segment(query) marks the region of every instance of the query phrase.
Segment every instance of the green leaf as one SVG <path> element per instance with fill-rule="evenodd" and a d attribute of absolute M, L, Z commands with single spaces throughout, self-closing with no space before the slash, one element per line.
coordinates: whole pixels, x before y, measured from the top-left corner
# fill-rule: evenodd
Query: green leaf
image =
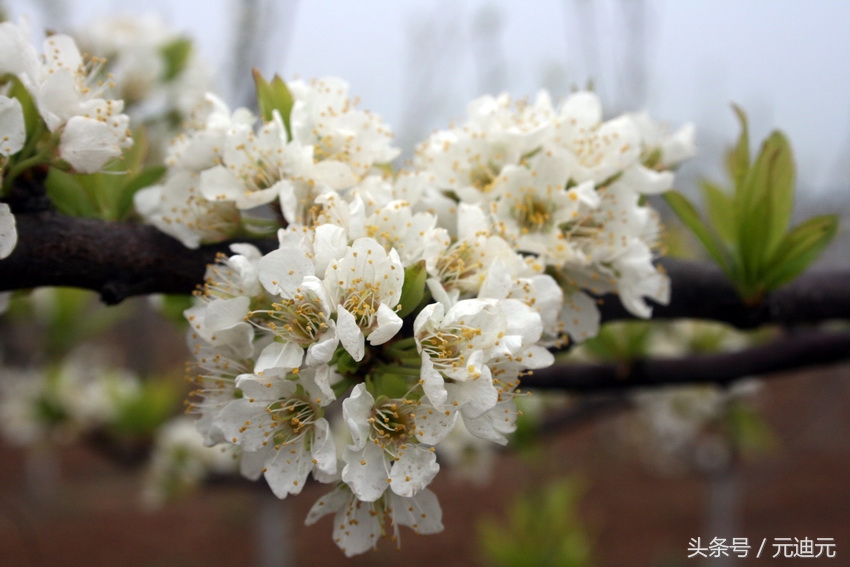
<path fill-rule="evenodd" d="M 796 226 L 781 242 L 776 251 L 773 264 L 767 269 L 764 275 L 765 286 L 769 289 L 774 289 L 791 281 L 804 272 L 811 263 L 815 261 L 836 235 L 838 228 L 838 215 L 825 215 L 812 218 Z"/>
<path fill-rule="evenodd" d="M 780 132 L 775 131 L 763 142 L 762 147 L 742 186 L 738 187 L 736 209 L 738 216 L 738 249 L 740 254 L 742 271 L 749 282 L 754 283 L 762 280 L 760 276 L 787 229 L 793 205 L 793 164 L 790 148 L 786 139 Z"/>
<path fill-rule="evenodd" d="M 165 68 L 162 77 L 165 82 L 171 81 L 184 70 L 191 54 L 193 47 L 192 41 L 187 38 L 177 38 L 161 48 L 161 52 L 165 60 Z"/>
<path fill-rule="evenodd" d="M 36 105 L 29 92 L 17 76 L 6 74 L 2 80 L 11 82 L 11 86 L 7 95 L 10 98 L 16 98 L 20 102 L 23 112 L 27 138 L 28 141 L 35 135 L 43 129 L 39 128 L 41 117 Z"/>
<path fill-rule="evenodd" d="M 733 104 L 732 107 L 738 119 L 741 126 L 741 131 L 735 147 L 728 157 L 728 166 L 731 177 L 736 187 L 741 186 L 748 172 L 750 163 L 749 144 L 749 137 L 748 120 L 745 112 L 739 107 Z"/>
<path fill-rule="evenodd" d="M 700 183 L 706 203 L 708 218 L 712 227 L 724 242 L 728 244 L 734 243 L 736 231 L 735 230 L 736 218 L 733 197 L 714 183 L 703 179 Z"/>
<path fill-rule="evenodd" d="M 756 411 L 742 401 L 736 400 L 728 405 L 726 415 L 732 436 L 738 447 L 745 455 L 755 453 L 763 454 L 775 452 L 779 447 L 779 442 L 766 420 Z"/>
<path fill-rule="evenodd" d="M 400 308 L 397 313 L 399 317 L 404 318 L 415 311 L 421 303 L 425 294 L 427 274 L 424 259 L 404 269 L 404 279 L 401 296 L 399 303 Z"/>
<path fill-rule="evenodd" d="M 98 218 L 98 209 L 91 199 L 77 176 L 62 171 L 57 168 L 50 167 L 45 184 L 48 196 L 58 211 L 66 215 L 93 218 Z"/>
<path fill-rule="evenodd" d="M 771 134 L 765 144 L 770 160 L 768 164 L 767 177 L 764 198 L 766 212 L 764 220 L 765 224 L 765 249 L 762 261 L 767 262 L 779 245 L 790 225 L 794 201 L 794 188 L 795 174 L 792 150 L 786 137 L 781 132 L 777 131 Z"/>
<path fill-rule="evenodd" d="M 140 392 L 135 396 L 129 398 L 118 400 L 117 415 L 113 427 L 114 432 L 120 435 L 143 436 L 152 435 L 175 411 L 179 404 L 182 397 L 182 392 L 177 382 L 167 379 L 158 379 L 143 382 Z"/>
<path fill-rule="evenodd" d="M 253 71 L 257 94 L 258 106 L 261 115 L 266 122 L 272 120 L 274 110 L 278 111 L 284 124 L 289 140 L 292 136 L 290 122 L 290 114 L 295 100 L 284 81 L 276 74 L 270 84 L 262 75 L 256 67 Z"/>
<path fill-rule="evenodd" d="M 729 277 L 733 277 L 734 270 L 721 244 L 714 235 L 703 222 L 696 210 L 687 198 L 677 191 L 667 191 L 663 196 L 667 203 L 685 225 L 694 233 L 717 264 Z"/>

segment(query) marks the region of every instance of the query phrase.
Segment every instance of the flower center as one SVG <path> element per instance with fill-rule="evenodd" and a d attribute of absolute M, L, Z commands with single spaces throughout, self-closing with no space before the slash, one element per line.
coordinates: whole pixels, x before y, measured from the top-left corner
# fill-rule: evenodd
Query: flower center
<path fill-rule="evenodd" d="M 369 422 L 371 426 L 370 440 L 392 454 L 405 449 L 407 441 L 413 441 L 415 429 L 412 412 L 416 402 L 408 400 L 390 400 L 385 403 L 376 405 L 373 409 Z"/>
<path fill-rule="evenodd" d="M 303 347 L 309 346 L 316 342 L 317 338 L 328 328 L 327 315 L 318 296 L 310 291 L 296 293 L 292 298 L 273 303 L 270 310 L 252 311 L 249 315 L 264 314 L 270 319 L 263 324 L 277 336 L 289 342 L 293 342 Z"/>
<path fill-rule="evenodd" d="M 524 195 L 523 199 L 517 202 L 512 210 L 514 216 L 520 227 L 520 231 L 524 234 L 531 232 L 541 232 L 551 227 L 552 211 L 552 204 L 537 198 L 533 190 L 528 190 Z"/>
<path fill-rule="evenodd" d="M 310 430 L 317 419 L 317 411 L 313 403 L 297 398 L 282 400 L 270 404 L 267 409 L 272 421 L 274 432 L 272 439 L 276 448 L 297 442 Z"/>
<path fill-rule="evenodd" d="M 437 260 L 437 270 L 440 279 L 447 289 L 451 289 L 457 285 L 462 285 L 462 282 L 473 279 L 483 268 L 482 262 L 476 257 L 475 246 L 465 239 L 454 244 Z"/>
<path fill-rule="evenodd" d="M 482 329 L 468 326 L 461 324 L 439 330 L 425 337 L 420 341 L 422 351 L 428 355 L 437 370 L 443 372 L 457 371 L 466 367 L 468 358 L 467 354 L 475 348 L 474 342 L 475 338 L 482 335 Z"/>

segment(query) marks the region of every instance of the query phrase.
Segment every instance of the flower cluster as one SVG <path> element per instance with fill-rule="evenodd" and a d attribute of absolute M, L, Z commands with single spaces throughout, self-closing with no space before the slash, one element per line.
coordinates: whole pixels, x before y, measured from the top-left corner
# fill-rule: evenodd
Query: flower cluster
<path fill-rule="evenodd" d="M 169 158 L 172 169 L 164 184 L 141 193 L 136 203 L 151 222 L 192 246 L 229 237 L 252 225 L 278 222 L 277 248 L 264 254 L 252 245 L 239 244 L 209 268 L 195 305 L 186 311 L 194 359 L 190 372 L 197 387 L 189 407 L 207 444 L 238 445 L 243 475 L 265 478 L 278 498 L 301 492 L 309 476 L 336 487 L 309 512 L 308 524 L 325 514 L 336 514 L 334 539 L 348 556 L 374 547 L 388 520 L 396 536 L 400 525 L 428 534 L 442 529 L 439 505 L 427 487 L 440 469 L 436 448 L 459 425 L 478 438 L 502 444 L 516 427 L 518 387 L 523 374 L 553 363 L 549 347 L 593 336 L 599 323 L 593 294 L 616 292 L 633 313 L 649 316 L 644 297 L 666 301 L 668 279 L 651 264 L 660 225 L 641 197 L 669 189 L 673 179 L 667 167 L 693 150 L 688 129 L 669 136 L 645 116 L 627 115 L 603 122 L 599 100 L 592 92 L 576 93 L 556 107 L 544 92 L 532 104 L 487 96 L 472 103 L 467 124 L 431 135 L 418 149 L 413 168 L 391 177 L 382 166 L 397 155 L 388 129 L 377 116 L 357 109 L 339 78 L 284 84 L 276 78 L 277 98 L 260 99 L 260 108 L 271 108 L 260 121 L 244 108 L 232 112 L 214 96 L 192 130 L 176 141 Z"/>
<path fill-rule="evenodd" d="M 41 54 L 29 43 L 27 28 L 3 21 L 0 27 L 0 75 L 13 77 L 27 92 L 49 132 L 57 134 L 59 156 L 79 172 L 88 173 L 98 171 L 110 160 L 120 155 L 122 150 L 130 145 L 132 140 L 128 130 L 129 118 L 123 112 L 123 101 L 108 98 L 108 91 L 112 86 L 111 80 L 102 78 L 98 71 L 106 61 L 98 57 L 83 57 L 72 37 L 60 33 L 45 38 Z M 4 136 L 0 151 L 4 158 L 22 149 L 26 133 L 20 100 L 21 92 L 12 98 L 0 97 L 0 106 Z"/>
<path fill-rule="evenodd" d="M 74 37 L 83 50 L 107 58 L 101 75 L 108 76 L 114 85 L 114 92 L 124 101 L 125 111 L 136 126 L 144 125 L 148 164 L 161 162 L 170 141 L 179 131 L 181 125 L 204 99 L 205 94 L 213 87 L 213 72 L 208 63 L 201 58 L 191 39 L 169 27 L 159 15 L 151 12 L 131 15 L 105 16 L 76 31 Z"/>

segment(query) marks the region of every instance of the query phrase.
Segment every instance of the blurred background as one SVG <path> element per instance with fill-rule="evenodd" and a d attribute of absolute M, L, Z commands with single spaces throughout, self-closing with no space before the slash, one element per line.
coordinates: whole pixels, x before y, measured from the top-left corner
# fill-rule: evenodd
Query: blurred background
<path fill-rule="evenodd" d="M 347 561 L 332 544 L 330 519 L 303 528 L 303 517 L 326 488 L 312 484 L 298 497 L 277 502 L 264 483 L 241 482 L 209 465 L 204 486 L 191 492 L 180 484 L 192 475 L 181 469 L 164 496 L 151 497 L 150 480 L 157 475 L 146 456 L 159 419 L 180 411 L 185 354 L 182 330 L 161 314 L 181 308 L 139 299 L 108 310 L 87 294 L 45 292 L 24 298 L 0 324 L 3 363 L 20 369 L 62 358 L 90 372 L 96 366 L 125 369 L 137 378 L 108 378 L 110 397 L 126 396 L 124 421 L 83 408 L 102 425 L 81 431 L 5 434 L 0 456 L 0 565 L 132 566 L 325 565 L 541 565 L 678 567 L 698 563 L 688 559 L 691 538 L 746 538 L 754 548 L 747 559 L 711 558 L 704 565 L 759 565 L 770 560 L 752 558 L 762 538 L 835 538 L 839 558 L 848 550 L 850 448 L 847 365 L 751 384 L 729 391 L 704 389 L 588 404 L 562 397 L 532 396 L 525 411 L 529 417 L 510 451 L 498 452 L 460 443 L 434 487 L 444 508 L 445 533 L 420 537 L 403 531 L 401 552 L 385 540 L 379 552 Z M 850 216 L 850 4 L 826 0 L 675 1 L 623 0 L 414 0 L 330 1 L 217 0 L 169 2 L 9 0 L 2 3 L 8 18 L 26 17 L 34 30 L 76 31 L 104 16 L 159 14 L 165 25 L 192 38 L 214 73 L 214 87 L 232 107 L 253 104 L 252 67 L 287 78 L 337 75 L 348 81 L 362 108 L 378 112 L 393 129 L 406 157 L 427 134 L 465 116 L 467 103 L 480 94 L 506 91 L 521 99 L 547 87 L 556 98 L 592 84 L 610 115 L 642 109 L 675 127 L 694 122 L 699 154 L 677 174 L 678 189 L 695 196 L 701 176 L 723 181 L 722 154 L 739 132 L 730 104 L 739 104 L 750 116 L 751 140 L 760 140 L 775 127 L 787 132 L 796 153 L 799 215 L 839 212 L 845 228 Z M 670 354 L 737 347 L 761 338 L 718 329 L 621 327 L 575 358 L 617 360 L 653 353 Z M 843 230 L 821 265 L 850 267 L 847 230 Z M 83 388 L 58 367 L 49 371 L 57 390 Z M 60 393 L 42 397 L 42 409 L 61 423 Z M 70 323 L 81 311 L 90 314 L 82 327 Z M 12 382 L 10 366 L 0 369 L 4 385 Z M 543 423 L 548 433 L 539 438 L 531 432 Z M 812 562 L 785 558 L 783 565 Z"/>

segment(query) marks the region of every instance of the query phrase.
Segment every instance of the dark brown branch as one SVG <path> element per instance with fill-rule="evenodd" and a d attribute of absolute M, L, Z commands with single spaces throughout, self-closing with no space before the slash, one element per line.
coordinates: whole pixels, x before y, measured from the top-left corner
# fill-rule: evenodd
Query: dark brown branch
<path fill-rule="evenodd" d="M 628 364 L 561 364 L 536 371 L 522 380 L 523 387 L 533 389 L 553 389 L 578 393 L 607 392 L 675 385 L 688 385 L 710 383 L 724 386 L 745 377 L 774 375 L 778 373 L 850 360 L 850 331 L 812 331 L 783 337 L 770 343 L 735 352 L 688 356 L 680 358 L 638 360 Z"/>
<path fill-rule="evenodd" d="M 669 305 L 654 304 L 652 319 L 676 319 L 687 318 L 719 321 L 744 329 L 755 328 L 767 324 L 791 326 L 834 320 L 850 320 L 850 270 L 826 271 L 813 271 L 805 274 L 793 282 L 769 294 L 758 304 L 748 304 L 742 301 L 722 271 L 713 265 L 667 258 L 660 262 L 671 278 L 671 299 Z M 602 297 L 600 306 L 603 322 L 635 318 L 623 308 L 617 296 L 609 295 Z"/>
<path fill-rule="evenodd" d="M 18 245 L 10 257 L 0 262 L 0 291 L 45 286 L 72 286 L 98 291 L 106 303 L 115 304 L 130 296 L 155 293 L 190 293 L 202 280 L 206 265 L 214 260 L 216 252 L 228 252 L 227 244 L 206 246 L 193 250 L 183 247 L 179 242 L 149 226 L 67 217 L 50 211 L 23 212 L 16 215 L 19 236 Z M 666 259 L 662 262 L 672 281 L 672 299 L 668 306 L 654 306 L 654 319 L 693 318 L 720 321 L 742 328 L 751 328 L 766 324 L 797 325 L 835 319 L 850 319 L 850 270 L 806 274 L 795 282 L 769 295 L 759 305 L 747 305 L 738 298 L 734 289 L 719 270 L 710 265 Z M 603 321 L 634 318 L 621 307 L 619 299 L 613 295 L 600 298 Z M 263 241 L 260 247 L 268 250 L 275 242 Z"/>
<path fill-rule="evenodd" d="M 190 294 L 203 281 L 206 265 L 213 262 L 218 252 L 230 253 L 227 244 L 204 246 L 193 251 L 151 226 L 69 217 L 49 211 L 16 215 L 18 242 L 12 254 L 0 262 L 0 291 L 46 286 L 70 286 L 98 291 L 106 304 L 115 304 L 131 296 L 156 293 Z"/>

